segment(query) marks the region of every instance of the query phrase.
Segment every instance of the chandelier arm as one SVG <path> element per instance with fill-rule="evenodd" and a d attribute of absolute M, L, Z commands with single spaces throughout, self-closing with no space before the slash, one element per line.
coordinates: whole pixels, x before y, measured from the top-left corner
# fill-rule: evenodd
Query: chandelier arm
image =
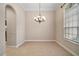
<path fill-rule="evenodd" d="M 39 12 L 38 16 L 35 17 L 34 20 L 39 23 L 44 22 L 45 21 L 45 17 L 41 15 L 41 6 L 40 8 L 41 4 L 39 2 L 38 7 L 39 7 L 38 10 L 38 14 Z"/>

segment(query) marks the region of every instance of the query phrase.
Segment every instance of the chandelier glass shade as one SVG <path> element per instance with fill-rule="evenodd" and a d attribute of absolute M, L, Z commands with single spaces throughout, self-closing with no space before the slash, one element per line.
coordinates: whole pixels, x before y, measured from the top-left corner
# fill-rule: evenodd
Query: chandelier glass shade
<path fill-rule="evenodd" d="M 39 15 L 35 17 L 34 16 L 34 21 L 39 22 L 37 23 L 45 22 L 46 19 L 44 15 L 43 17 L 41 14 L 40 7 L 40 2 L 39 4 Z"/>
<path fill-rule="evenodd" d="M 45 22 L 46 18 L 43 16 L 37 16 L 33 18 L 35 19 L 34 20 L 37 22 L 42 23 L 40 22 Z"/>

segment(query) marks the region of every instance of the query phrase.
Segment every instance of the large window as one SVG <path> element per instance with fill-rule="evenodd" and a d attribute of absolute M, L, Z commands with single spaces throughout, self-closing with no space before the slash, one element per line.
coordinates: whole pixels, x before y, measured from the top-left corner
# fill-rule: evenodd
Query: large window
<path fill-rule="evenodd" d="M 70 4 L 66 4 L 65 7 L 65 13 L 64 26 L 64 38 L 73 42 L 78 43 L 79 43 L 79 4 L 75 3 L 68 3 Z"/>

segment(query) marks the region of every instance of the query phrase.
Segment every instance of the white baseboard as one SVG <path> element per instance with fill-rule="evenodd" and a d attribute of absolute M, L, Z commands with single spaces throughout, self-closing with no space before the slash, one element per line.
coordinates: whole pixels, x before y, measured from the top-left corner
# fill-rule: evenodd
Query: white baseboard
<path fill-rule="evenodd" d="M 23 44 L 24 44 L 25 41 L 24 41 L 19 44 L 17 44 L 16 48 L 17 48 Z"/>
<path fill-rule="evenodd" d="M 79 56 L 74 52 L 72 51 L 68 48 L 59 42 L 57 40 L 56 43 L 57 43 L 63 48 L 70 53 L 75 56 Z"/>
<path fill-rule="evenodd" d="M 25 42 L 55 42 L 57 40 L 25 40 Z"/>
<path fill-rule="evenodd" d="M 16 45 L 16 46 L 9 45 L 6 47 L 12 47 L 17 48 L 22 45 L 25 41 L 21 42 L 21 43 Z"/>
<path fill-rule="evenodd" d="M 10 45 L 11 46 L 8 45 L 7 47 L 13 47 L 17 48 L 23 44 L 25 42 L 56 42 L 56 40 L 26 40 L 21 43 L 16 45 L 17 46 L 12 46 Z"/>
<path fill-rule="evenodd" d="M 12 48 L 17 46 L 9 45 L 6 47 L 12 47 Z"/>

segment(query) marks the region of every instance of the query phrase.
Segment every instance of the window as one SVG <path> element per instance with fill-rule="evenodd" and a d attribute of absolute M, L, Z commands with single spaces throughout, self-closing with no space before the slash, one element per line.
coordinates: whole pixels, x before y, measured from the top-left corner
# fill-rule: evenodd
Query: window
<path fill-rule="evenodd" d="M 64 26 L 64 38 L 68 40 L 72 41 L 76 43 L 79 43 L 79 4 L 75 3 L 68 3 L 70 4 L 66 4 L 65 7 L 65 13 Z"/>

